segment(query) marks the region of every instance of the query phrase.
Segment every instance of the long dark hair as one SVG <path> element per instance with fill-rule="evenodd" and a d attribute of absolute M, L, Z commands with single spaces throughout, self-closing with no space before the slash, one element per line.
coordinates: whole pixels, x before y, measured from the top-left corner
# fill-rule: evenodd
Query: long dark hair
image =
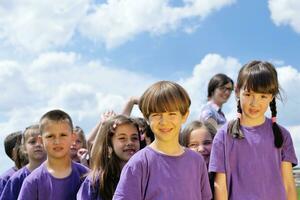
<path fill-rule="evenodd" d="M 272 118 L 272 126 L 274 137 L 274 144 L 276 148 L 281 148 L 283 141 L 283 137 L 280 129 L 276 121 L 277 110 L 276 107 L 276 97 L 280 97 L 280 89 L 278 81 L 277 72 L 275 68 L 272 64 L 268 62 L 258 61 L 254 60 L 246 64 L 240 69 L 238 77 L 237 82 L 236 88 L 238 91 L 243 88 L 248 91 L 253 91 L 259 93 L 268 93 L 273 95 L 273 99 L 270 103 L 270 107 Z M 245 138 L 240 128 L 240 118 L 238 117 L 237 119 L 229 122 L 228 128 L 228 132 L 235 138 Z M 237 102 L 237 112 L 241 115 L 242 111 L 239 99 Z"/>
<path fill-rule="evenodd" d="M 113 149 L 112 138 L 118 126 L 126 124 L 131 124 L 135 126 L 139 134 L 140 148 L 142 148 L 140 135 L 138 125 L 132 118 L 122 115 L 118 115 L 103 123 L 98 133 L 100 137 L 96 137 L 96 141 L 93 145 L 97 147 L 97 151 L 91 157 L 92 162 L 91 167 L 92 184 L 94 188 L 99 191 L 97 195 L 100 195 L 102 199 L 107 200 L 111 200 L 119 180 L 121 172 L 121 167 L 120 165 L 121 161 L 115 153 Z M 95 187 L 100 187 L 96 189 Z M 96 185 L 99 184 L 99 186 Z"/>

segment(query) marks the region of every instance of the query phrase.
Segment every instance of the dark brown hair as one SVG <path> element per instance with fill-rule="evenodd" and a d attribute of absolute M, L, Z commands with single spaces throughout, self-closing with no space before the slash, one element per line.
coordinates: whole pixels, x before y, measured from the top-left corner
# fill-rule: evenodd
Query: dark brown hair
<path fill-rule="evenodd" d="M 218 88 L 223 86 L 229 83 L 232 83 L 230 84 L 234 85 L 234 83 L 232 79 L 226 75 L 221 73 L 214 75 L 210 80 L 208 85 L 207 92 L 208 92 L 207 96 L 208 100 L 213 96 L 214 91 Z"/>

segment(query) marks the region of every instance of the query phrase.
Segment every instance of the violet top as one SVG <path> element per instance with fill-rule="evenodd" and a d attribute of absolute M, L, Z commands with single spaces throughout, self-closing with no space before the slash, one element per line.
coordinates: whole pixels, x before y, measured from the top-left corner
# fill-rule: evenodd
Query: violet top
<path fill-rule="evenodd" d="M 100 198 L 99 190 L 100 186 L 99 184 L 99 180 L 97 180 L 95 184 L 92 184 L 92 179 L 91 175 L 90 175 L 86 177 L 83 183 L 82 183 L 80 188 L 77 194 L 77 200 L 102 200 L 101 196 Z"/>
<path fill-rule="evenodd" d="M 12 175 L 7 182 L 1 195 L 0 199 L 3 200 L 17 200 L 22 184 L 24 180 L 30 173 L 29 169 L 25 166 L 23 167 Z"/>
<path fill-rule="evenodd" d="M 210 118 L 214 119 L 217 123 L 217 125 L 222 125 L 226 123 L 226 118 L 220 107 L 211 101 L 208 101 L 206 105 L 205 104 L 201 110 L 200 119 L 201 121 L 205 121 L 209 119 Z"/>
<path fill-rule="evenodd" d="M 16 167 L 12 167 L 10 168 L 2 174 L 1 173 L 0 180 L 0 197 L 1 195 L 3 190 L 6 184 L 9 179 L 18 169 Z"/>
<path fill-rule="evenodd" d="M 76 195 L 80 186 L 83 181 L 83 176 L 88 172 L 88 168 L 78 163 L 72 162 L 72 171 L 70 175 L 64 178 L 56 178 L 51 175 L 48 171 L 46 167 L 46 163 L 45 162 L 31 173 L 25 180 L 20 192 L 18 200 L 26 200 L 30 199 L 41 200 L 71 200 L 76 199 Z"/>
<path fill-rule="evenodd" d="M 170 156 L 157 152 L 148 146 L 136 153 L 127 163 L 122 170 L 120 179 L 113 198 L 115 200 L 127 200 L 131 199 L 138 200 L 161 200 L 159 199 L 168 200 L 210 200 L 212 197 L 208 177 L 206 166 L 205 162 L 201 155 L 185 147 L 184 153 L 179 156 Z"/>
<path fill-rule="evenodd" d="M 268 117 L 262 125 L 251 127 L 240 126 L 245 138 L 243 139 L 236 139 L 227 133 L 228 124 L 224 125 L 218 132 L 214 139 L 210 158 L 209 169 L 210 172 L 217 172 L 226 174 L 228 194 L 230 200 L 251 200 L 255 199 L 266 200 L 274 199 L 279 200 L 285 200 L 286 196 L 282 178 L 281 175 L 281 161 L 291 162 L 293 165 L 297 165 L 297 160 L 290 133 L 284 128 L 280 126 L 284 139 L 282 148 L 279 149 L 275 147 L 271 120 Z"/>

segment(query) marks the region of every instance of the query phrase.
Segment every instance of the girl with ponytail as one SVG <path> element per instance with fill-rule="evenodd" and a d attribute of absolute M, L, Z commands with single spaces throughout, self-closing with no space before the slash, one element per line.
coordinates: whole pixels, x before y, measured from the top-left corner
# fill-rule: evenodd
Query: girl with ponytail
<path fill-rule="evenodd" d="M 242 67 L 239 72 L 235 90 L 237 101 L 237 119 L 231 121 L 220 129 L 214 139 L 209 168 L 209 172 L 216 172 L 214 188 L 215 186 L 215 200 L 226 199 L 234 200 L 245 199 L 271 199 L 284 200 L 297 199 L 297 194 L 292 172 L 292 167 L 298 163 L 290 134 L 285 128 L 277 124 L 276 115 L 277 115 L 276 104 L 276 98 L 280 97 L 277 73 L 275 68 L 270 62 L 252 61 Z M 270 106 L 271 114 L 271 119 L 264 115 Z"/>

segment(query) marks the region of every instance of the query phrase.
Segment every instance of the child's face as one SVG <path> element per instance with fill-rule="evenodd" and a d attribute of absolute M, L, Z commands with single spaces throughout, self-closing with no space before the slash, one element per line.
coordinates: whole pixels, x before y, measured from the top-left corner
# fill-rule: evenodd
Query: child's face
<path fill-rule="evenodd" d="M 151 129 L 153 132 L 155 136 L 155 140 L 158 140 L 162 142 L 178 142 L 179 134 L 181 126 L 186 120 L 188 113 L 183 116 L 179 111 L 174 111 L 176 112 L 167 112 L 155 113 L 151 113 L 149 117 L 149 122 Z"/>
<path fill-rule="evenodd" d="M 46 150 L 47 154 L 49 158 L 60 159 L 67 158 L 65 157 L 70 157 L 70 148 L 73 141 L 73 137 L 72 130 L 68 122 L 67 122 L 61 121 L 63 122 L 49 122 L 49 123 L 44 129 L 43 135 L 42 136 L 44 147 Z"/>
<path fill-rule="evenodd" d="M 230 82 L 222 86 L 215 89 L 213 93 L 212 98 L 214 101 L 216 103 L 221 106 L 222 105 L 225 103 L 226 103 L 230 96 L 232 92 L 233 88 L 232 82 L 231 84 Z"/>
<path fill-rule="evenodd" d="M 190 135 L 188 143 L 188 148 L 189 148 L 201 154 L 203 157 L 207 165 L 208 165 L 211 151 L 212 143 L 212 139 L 211 135 L 205 127 L 201 127 L 201 128 L 196 129 L 191 132 Z"/>
<path fill-rule="evenodd" d="M 242 110 L 242 119 L 243 123 L 248 124 L 256 124 L 263 123 L 265 117 L 264 116 L 269 106 L 269 105 L 273 98 L 273 94 L 258 93 L 251 91 L 247 91 L 243 89 L 238 93 L 238 97 L 240 98 L 240 102 Z"/>
<path fill-rule="evenodd" d="M 126 124 L 122 125 L 119 125 L 116 129 L 115 133 L 112 138 L 112 143 L 115 154 L 124 162 L 126 162 L 140 149 L 140 145 L 137 128 L 134 125 L 130 124 Z"/>
<path fill-rule="evenodd" d="M 77 156 L 77 151 L 81 148 L 83 147 L 83 142 L 80 137 L 77 133 L 74 133 L 74 141 L 71 146 L 70 148 L 71 154 L 71 156 Z"/>
<path fill-rule="evenodd" d="M 38 133 L 36 134 L 31 134 L 27 139 L 25 142 L 25 152 L 28 156 L 29 161 L 43 161 L 46 157 L 46 153 L 43 146 L 41 140 L 39 139 L 39 135 Z"/>

